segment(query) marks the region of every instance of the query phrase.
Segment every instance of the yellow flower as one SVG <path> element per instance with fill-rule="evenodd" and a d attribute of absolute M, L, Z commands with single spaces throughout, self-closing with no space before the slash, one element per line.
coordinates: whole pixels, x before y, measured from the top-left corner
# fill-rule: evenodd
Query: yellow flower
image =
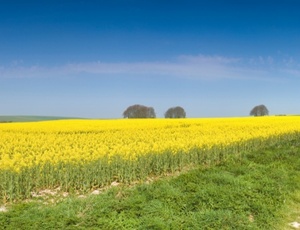
<path fill-rule="evenodd" d="M 47 163 L 56 164 L 63 162 L 82 164 L 106 157 L 112 158 L 117 155 L 129 160 L 135 160 L 139 157 L 151 153 L 161 154 L 168 151 L 174 154 L 180 152 L 187 153 L 196 148 L 201 149 L 222 148 L 239 143 L 241 148 L 251 148 L 254 140 L 263 141 L 271 137 L 280 137 L 286 135 L 292 135 L 300 132 L 300 117 L 295 116 L 275 117 L 267 117 L 227 118 L 193 119 L 137 119 L 127 120 L 69 120 L 23 123 L 0 124 L 0 170 L 8 169 L 15 171 L 19 171 L 23 168 L 35 165 L 42 165 Z"/>

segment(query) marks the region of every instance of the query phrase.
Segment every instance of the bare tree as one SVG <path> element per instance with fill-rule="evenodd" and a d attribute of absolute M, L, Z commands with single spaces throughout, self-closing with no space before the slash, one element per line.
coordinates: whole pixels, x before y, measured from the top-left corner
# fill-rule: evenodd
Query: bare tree
<path fill-rule="evenodd" d="M 165 113 L 165 118 L 184 118 L 186 117 L 186 113 L 184 109 L 182 107 L 178 106 L 177 107 L 173 107 L 168 109 Z"/>
<path fill-rule="evenodd" d="M 265 116 L 269 114 L 269 112 L 266 106 L 264 105 L 259 105 L 255 106 L 250 112 L 250 115 L 253 116 Z"/>
<path fill-rule="evenodd" d="M 143 105 L 135 104 L 136 105 L 129 106 L 123 113 L 123 117 L 126 118 L 155 118 L 156 116 L 155 112 L 153 107 L 148 107 Z"/>

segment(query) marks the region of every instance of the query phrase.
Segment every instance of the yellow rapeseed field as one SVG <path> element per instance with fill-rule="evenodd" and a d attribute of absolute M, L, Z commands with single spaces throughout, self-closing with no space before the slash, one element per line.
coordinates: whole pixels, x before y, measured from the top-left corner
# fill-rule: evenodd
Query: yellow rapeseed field
<path fill-rule="evenodd" d="M 30 191 L 48 187 L 63 187 L 67 192 L 71 189 L 80 190 L 86 190 L 109 183 L 114 180 L 129 182 L 147 177 L 150 174 L 158 174 L 170 171 L 178 170 L 188 165 L 222 161 L 228 155 L 233 155 L 245 151 L 280 143 L 282 141 L 292 140 L 299 137 L 300 129 L 300 116 L 270 116 L 268 117 L 220 118 L 198 119 L 131 119 L 109 120 L 70 120 L 18 123 L 0 123 L 0 197 L 4 200 L 11 200 L 23 197 L 30 197 Z"/>
<path fill-rule="evenodd" d="M 166 151 L 171 151 L 172 153 L 183 152 L 188 153 L 191 149 L 198 148 L 210 148 L 214 146 L 222 147 L 240 142 L 243 143 L 246 141 L 257 138 L 263 140 L 272 136 L 277 136 L 300 131 L 300 117 L 294 116 L 287 117 L 216 118 L 206 119 L 151 119 L 129 120 L 70 120 L 24 123 L 0 124 L 0 170 L 6 169 L 18 171 L 25 167 L 48 162 L 55 164 L 59 162 L 70 162 L 76 164 L 83 164 L 87 162 L 96 160 L 105 156 L 109 156 L 119 155 L 128 160 L 135 160 L 137 156 L 144 155 L 151 153 L 162 153 Z"/>

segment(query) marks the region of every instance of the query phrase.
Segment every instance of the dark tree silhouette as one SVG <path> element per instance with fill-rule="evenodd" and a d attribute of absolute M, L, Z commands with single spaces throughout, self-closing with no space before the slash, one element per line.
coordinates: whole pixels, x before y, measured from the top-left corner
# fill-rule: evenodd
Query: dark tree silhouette
<path fill-rule="evenodd" d="M 165 118 L 184 118 L 186 117 L 186 113 L 184 109 L 182 107 L 178 106 L 177 107 L 173 107 L 168 109 L 165 113 Z"/>
<path fill-rule="evenodd" d="M 155 118 L 156 116 L 155 112 L 153 107 L 149 107 L 142 105 L 134 104 L 136 105 L 129 106 L 123 113 L 123 117 L 126 118 Z"/>
<path fill-rule="evenodd" d="M 269 114 L 269 112 L 266 106 L 264 105 L 257 105 L 259 106 L 255 106 L 250 112 L 250 115 L 253 116 L 265 116 Z"/>

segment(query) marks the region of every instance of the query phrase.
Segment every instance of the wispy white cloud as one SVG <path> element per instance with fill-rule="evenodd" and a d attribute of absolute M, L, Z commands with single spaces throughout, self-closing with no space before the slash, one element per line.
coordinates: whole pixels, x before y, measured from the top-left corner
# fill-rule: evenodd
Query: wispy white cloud
<path fill-rule="evenodd" d="M 236 58 L 231 58 L 219 56 L 211 56 L 199 55 L 195 56 L 191 55 L 182 55 L 177 58 L 180 60 L 186 62 L 194 63 L 213 64 L 230 64 L 239 62 L 242 59 Z"/>
<path fill-rule="evenodd" d="M 266 57 L 259 56 L 258 58 L 251 59 L 253 62 L 253 64 L 260 65 L 272 65 L 274 63 L 274 59 L 270 56 Z"/>
<path fill-rule="evenodd" d="M 295 77 L 300 78 L 300 69 L 289 68 L 285 68 L 280 70 L 283 74 L 287 74 L 286 75 Z"/>
<path fill-rule="evenodd" d="M 295 77 L 300 79 L 300 63 L 295 60 L 294 58 L 291 57 L 283 59 L 283 64 L 284 65 L 280 66 L 279 71 L 283 74 L 287 75 L 288 76 Z"/>
<path fill-rule="evenodd" d="M 239 58 L 233 58 L 221 56 L 210 56 L 200 55 L 196 56 L 186 55 L 182 55 L 171 61 L 157 62 L 122 62 L 110 63 L 106 62 L 72 63 L 54 67 L 46 67 L 37 65 L 28 67 L 24 66 L 23 62 L 17 62 L 8 67 L 0 66 L 0 78 L 35 78 L 69 76 L 73 76 L 85 74 L 90 74 L 102 76 L 111 75 L 121 75 L 152 76 L 164 76 L 180 78 L 187 78 L 208 80 L 227 79 L 244 79 L 267 80 L 273 80 L 273 72 L 283 73 L 298 76 L 300 71 L 299 65 L 295 65 L 295 60 L 291 59 L 286 61 L 282 60 L 282 65 L 275 64 L 274 58 L 270 57 L 259 57 L 246 60 Z"/>
<path fill-rule="evenodd" d="M 257 70 L 252 70 L 239 67 L 240 59 L 217 56 L 202 56 L 204 55 L 194 56 L 183 55 L 178 57 L 175 61 L 157 62 L 145 62 L 123 63 L 109 63 L 97 62 L 89 63 L 69 64 L 64 67 L 64 72 L 73 74 L 80 73 L 103 74 L 127 74 L 160 76 L 171 76 L 181 78 L 187 78 L 211 80 L 226 78 L 245 78 L 249 77 L 249 72 L 257 74 Z"/>
<path fill-rule="evenodd" d="M 8 67 L 0 66 L 0 78 L 29 78 L 40 77 L 44 77 L 48 76 L 50 70 L 51 71 L 52 71 L 50 67 L 50 69 L 45 68 L 41 66 L 34 65 L 32 66 L 28 66 L 14 65 Z"/>

